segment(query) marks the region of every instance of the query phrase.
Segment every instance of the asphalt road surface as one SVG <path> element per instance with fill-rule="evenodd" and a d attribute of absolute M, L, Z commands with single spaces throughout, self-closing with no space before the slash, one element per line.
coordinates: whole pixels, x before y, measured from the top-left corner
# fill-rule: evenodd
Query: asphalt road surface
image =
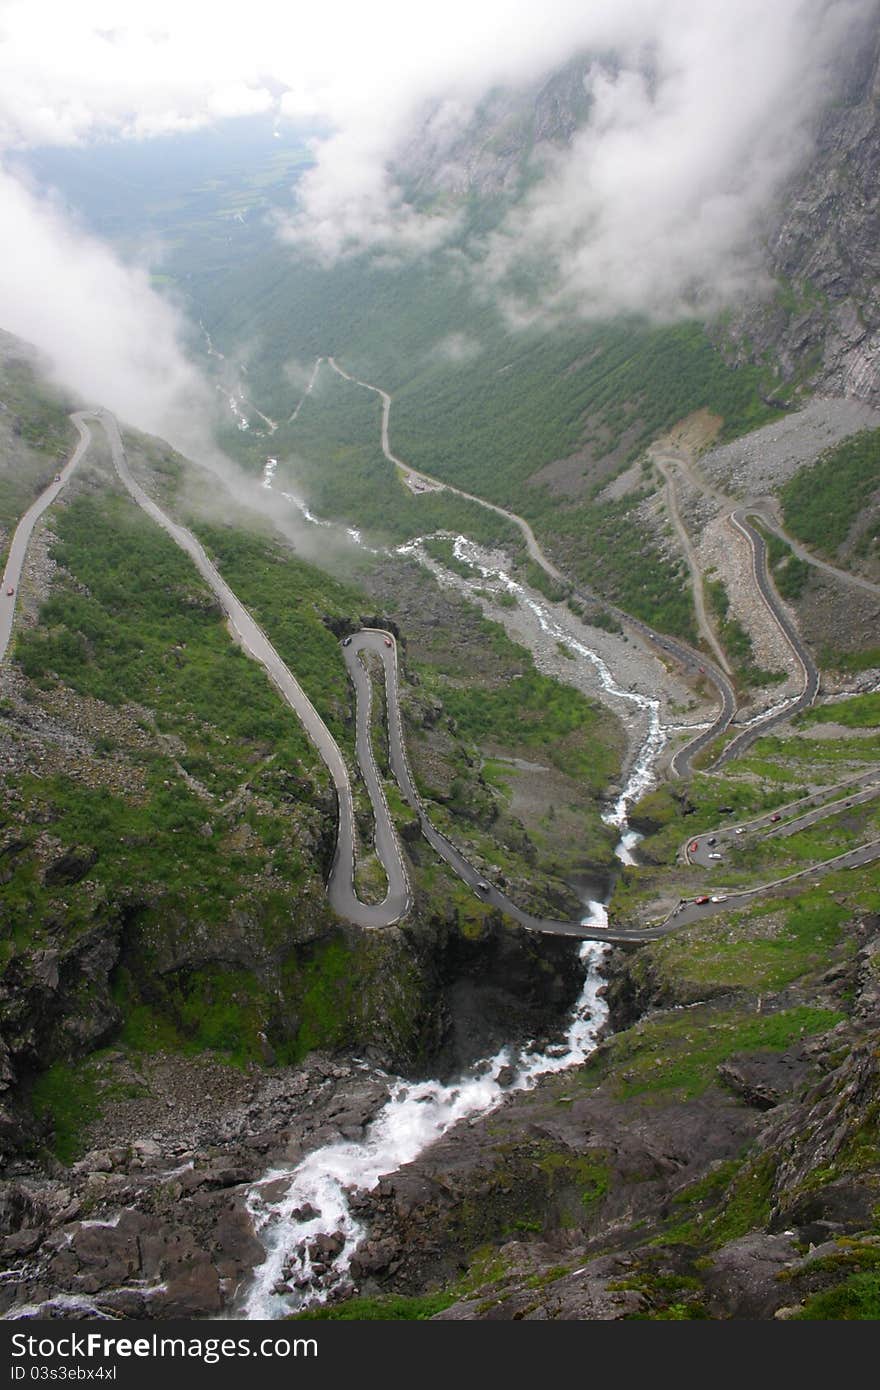
<path fill-rule="evenodd" d="M 713 893 L 696 895 L 708 897 L 708 901 L 701 905 L 693 899 L 683 900 L 656 930 L 660 936 L 678 927 L 724 912 L 733 911 L 749 905 L 755 898 L 775 891 L 788 884 L 803 880 L 819 881 L 829 873 L 848 868 L 855 868 L 880 859 L 880 840 L 874 840 L 822 862 L 797 871 L 773 881 L 744 890 L 740 889 L 730 892 L 718 887 Z"/>
<path fill-rule="evenodd" d="M 71 457 L 22 517 L 15 531 L 8 554 L 0 592 L 0 662 L 5 658 L 12 635 L 15 611 L 27 549 L 36 523 L 60 493 L 88 447 L 89 438 L 76 421 L 80 432 L 80 438 Z M 15 592 L 10 596 L 7 591 L 11 587 Z"/>
<path fill-rule="evenodd" d="M 284 699 L 294 710 L 330 773 L 337 793 L 338 821 L 336 852 L 327 887 L 330 904 L 338 915 L 365 928 L 385 927 L 399 920 L 408 909 L 410 901 L 409 886 L 399 850 L 389 852 L 389 844 L 396 841 L 383 795 L 373 805 L 377 826 L 377 851 L 388 878 L 388 892 L 382 903 L 375 905 L 361 903 L 354 890 L 354 818 L 351 788 L 346 764 L 335 740 L 306 695 L 269 640 L 221 576 L 194 535 L 188 529 L 172 521 L 141 488 L 129 471 L 118 426 L 113 416 L 104 411 L 96 413 L 108 437 L 117 473 L 134 500 L 187 553 L 226 611 L 231 633 L 250 657 L 261 663 Z M 89 434 L 82 414 L 73 417 L 82 433 Z"/>
<path fill-rule="evenodd" d="M 425 812 L 412 778 L 407 759 L 399 705 L 398 664 L 396 643 L 391 634 L 381 630 L 366 629 L 354 634 L 344 651 L 349 671 L 354 681 L 358 697 L 359 760 L 366 776 L 366 766 L 373 765 L 372 749 L 368 753 L 367 764 L 361 756 L 360 731 L 363 725 L 365 738 L 369 743 L 368 718 L 362 719 L 362 710 L 368 710 L 369 697 L 364 691 L 364 681 L 368 679 L 358 656 L 361 651 L 373 652 L 381 659 L 384 667 L 388 723 L 389 757 L 392 770 L 406 802 L 417 816 L 424 838 L 481 900 L 498 909 L 530 931 L 578 938 L 619 942 L 638 942 L 663 934 L 663 929 L 611 930 L 585 926 L 578 921 L 562 921 L 537 917 L 521 908 L 499 889 L 489 883 L 444 834 L 435 828 Z"/>
<path fill-rule="evenodd" d="M 399 706 L 397 646 L 391 634 L 379 630 L 365 630 L 354 635 L 344 650 L 350 671 L 365 674 L 357 653 L 370 650 L 380 657 L 384 666 L 388 720 L 389 757 L 393 773 L 406 801 L 418 818 L 423 837 L 477 896 L 519 923 L 529 931 L 617 943 L 637 943 L 658 939 L 681 926 L 725 910 L 746 906 L 753 898 L 798 880 L 820 877 L 835 870 L 869 863 L 880 856 L 880 839 L 765 884 L 727 894 L 721 890 L 702 905 L 691 899 L 680 904 L 663 922 L 647 928 L 603 928 L 572 922 L 541 918 L 525 911 L 485 878 L 440 830 L 435 829 L 424 810 L 408 765 Z M 880 791 L 880 779 L 876 771 L 859 779 L 855 790 L 840 802 L 870 799 Z M 804 825 L 834 812 L 838 803 L 820 807 L 798 818 Z M 749 824 L 749 828 L 773 827 L 772 812 Z M 362 702 L 368 707 L 368 695 L 362 697 L 360 677 L 357 682 L 359 709 Z M 814 798 L 804 798 L 782 812 L 807 804 Z M 734 834 L 735 826 L 713 834 Z M 860 785 L 872 777 L 872 785 Z M 701 841 L 714 833 L 706 832 Z"/>
<path fill-rule="evenodd" d="M 773 508 L 776 499 L 762 499 L 749 507 L 750 513 L 757 516 L 761 522 L 787 544 L 797 557 L 813 567 L 822 571 L 838 581 L 880 597 L 880 585 L 864 577 L 841 569 L 834 565 L 815 556 L 786 531 L 775 514 Z"/>
<path fill-rule="evenodd" d="M 779 712 L 759 721 L 739 734 L 727 745 L 710 770 L 717 770 L 730 760 L 739 755 L 755 740 L 791 718 L 814 702 L 819 688 L 819 671 L 810 653 L 780 602 L 768 574 L 766 544 L 763 537 L 749 523 L 746 508 L 731 513 L 730 523 L 745 537 L 751 547 L 753 576 L 756 589 L 791 650 L 802 673 L 803 687 L 800 695 Z"/>
<path fill-rule="evenodd" d="M 850 807 L 868 802 L 880 795 L 880 771 L 873 769 L 859 777 L 789 803 L 750 821 L 723 826 L 691 837 L 683 847 L 682 858 L 690 865 L 709 869 L 723 861 L 725 847 L 731 844 L 746 845 L 759 834 L 762 839 L 785 838 L 815 823 Z M 712 854 L 720 856 L 720 860 L 710 858 Z"/>
<path fill-rule="evenodd" d="M 18 589 L 28 543 L 37 519 L 53 501 L 92 442 L 87 417 L 99 420 L 108 438 L 116 472 L 135 502 L 187 553 L 224 608 L 232 634 L 249 656 L 261 663 L 278 690 L 297 715 L 329 771 L 337 793 L 338 823 L 336 852 L 327 887 L 330 904 L 338 915 L 366 929 L 387 926 L 399 921 L 411 907 L 411 892 L 403 855 L 375 763 L 370 730 L 371 680 L 358 655 L 365 650 L 377 653 L 384 665 L 391 767 L 404 796 L 417 817 L 425 839 L 475 894 L 531 931 L 579 938 L 633 943 L 657 939 L 680 926 L 718 911 L 743 905 L 757 895 L 798 879 L 820 876 L 833 869 L 871 862 L 880 856 L 879 840 L 770 883 L 733 894 L 717 894 L 708 903 L 682 902 L 663 923 L 648 928 L 606 929 L 539 917 L 525 911 L 490 883 L 427 818 L 408 767 L 399 706 L 397 646 L 392 634 L 378 630 L 361 630 L 344 644 L 343 652 L 356 695 L 356 753 L 375 817 L 375 847 L 388 879 L 388 890 L 382 904 L 361 903 L 354 890 L 355 843 L 353 802 L 347 767 L 333 736 L 267 637 L 216 569 L 195 535 L 169 518 L 137 483 L 130 472 L 117 422 L 108 411 L 74 413 L 73 418 L 81 438 L 69 462 L 23 517 L 14 535 L 3 584 Z M 818 805 L 822 792 L 782 810 L 789 811 L 813 802 L 813 808 L 779 826 L 779 833 L 789 833 L 842 807 Z M 658 636 L 643 623 L 628 618 L 651 642 L 689 660 L 701 660 L 683 644 Z M 864 774 L 848 799 L 853 804 L 877 795 L 876 774 Z M 0 629 L 0 657 L 5 655 L 11 633 L 14 603 L 1 610 L 7 621 Z M 768 815 L 748 824 L 749 829 L 764 828 L 773 821 Z M 698 837 L 695 855 L 704 853 L 707 835 Z M 719 690 L 723 692 L 727 680 L 716 670 Z M 715 836 L 735 834 L 735 827 L 726 827 Z M 805 676 L 809 687 L 809 665 L 804 661 Z M 677 756 L 694 751 L 691 744 Z"/>
<path fill-rule="evenodd" d="M 692 594 L 700 633 L 713 652 L 718 663 L 728 677 L 732 674 L 725 653 L 718 640 L 707 614 L 702 575 L 695 549 L 679 512 L 674 471 L 675 459 L 654 455 L 654 462 L 665 480 L 665 494 L 667 509 L 683 549 L 690 573 Z"/>

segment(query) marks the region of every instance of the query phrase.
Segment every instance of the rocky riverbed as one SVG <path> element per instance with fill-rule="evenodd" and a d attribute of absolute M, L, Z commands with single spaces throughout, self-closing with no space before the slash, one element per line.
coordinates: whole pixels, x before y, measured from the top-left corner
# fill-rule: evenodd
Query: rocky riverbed
<path fill-rule="evenodd" d="M 473 1115 L 452 1127 L 414 1160 L 349 1198 L 349 1208 L 362 1233 L 337 1296 L 450 1290 L 443 1318 L 612 1319 L 636 1316 L 788 1317 L 811 1295 L 877 1253 L 871 1228 L 878 1176 L 871 1118 L 880 1100 L 876 1034 L 880 1019 L 880 918 L 863 915 L 850 928 L 855 949 L 811 984 L 810 1001 L 839 1011 L 840 1023 L 774 1050 L 735 1049 L 715 1065 L 713 1082 L 692 1096 L 679 1090 L 633 1088 L 633 1041 L 648 1030 L 678 1029 L 686 1016 L 703 1038 L 727 1018 L 735 998 L 725 994 L 683 1007 L 667 977 L 660 989 L 639 957 L 618 952 L 609 965 L 608 1003 L 617 1028 L 586 1061 L 507 1094 L 486 1118 Z M 104 1142 L 68 1169 L 20 1163 L 0 1191 L 4 1273 L 0 1281 L 3 1316 L 214 1316 L 241 1305 L 265 1250 L 252 1217 L 254 1183 L 271 1206 L 273 1171 L 281 1197 L 294 1167 L 329 1144 L 359 1146 L 390 1098 L 392 1080 L 354 1061 L 315 1055 L 301 1068 L 239 1073 L 193 1060 L 152 1062 L 167 1091 L 167 1113 L 139 1134 L 107 1120 Z M 346 1235 L 336 1227 L 312 1232 L 279 1266 L 278 1289 L 307 1295 L 338 1258 Z M 758 1003 L 758 1016 L 797 1005 L 804 993 L 792 986 Z M 318 1212 L 305 1204 L 289 1215 L 308 1224 Z"/>

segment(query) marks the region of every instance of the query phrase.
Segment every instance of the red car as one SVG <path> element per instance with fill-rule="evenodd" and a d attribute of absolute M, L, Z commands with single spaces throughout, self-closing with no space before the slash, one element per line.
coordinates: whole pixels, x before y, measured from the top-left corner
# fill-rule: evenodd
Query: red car
<path fill-rule="evenodd" d="M 780 813 L 774 813 L 770 818 L 770 822 L 779 822 L 782 818 Z"/>
<path fill-rule="evenodd" d="M 694 899 L 694 905 L 704 905 L 710 901 L 709 895 L 700 895 Z"/>
<path fill-rule="evenodd" d="M 385 637 L 384 641 L 385 647 L 391 648 L 393 644 L 392 643 L 392 639 L 389 637 Z"/>
<path fill-rule="evenodd" d="M 694 853 L 699 849 L 698 842 L 695 840 L 690 843 L 688 848 L 690 853 Z"/>
<path fill-rule="evenodd" d="M 14 591 L 14 586 L 7 586 L 7 595 L 10 596 L 14 595 L 15 589 Z"/>

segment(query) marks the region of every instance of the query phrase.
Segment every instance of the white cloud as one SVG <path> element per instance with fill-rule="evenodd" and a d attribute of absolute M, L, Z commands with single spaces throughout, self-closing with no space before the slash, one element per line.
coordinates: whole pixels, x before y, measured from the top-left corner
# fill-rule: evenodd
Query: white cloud
<path fill-rule="evenodd" d="M 622 311 L 647 312 L 666 317 L 688 312 L 710 312 L 760 284 L 760 246 L 769 213 L 785 181 L 812 149 L 812 119 L 824 90 L 827 62 L 853 18 L 877 9 L 874 4 L 810 0 L 740 0 L 737 5 L 682 6 L 671 0 L 656 17 L 664 21 L 651 32 L 650 66 L 625 61 L 616 72 L 594 63 L 585 81 L 592 104 L 589 121 L 565 150 L 545 155 L 546 174 L 490 241 L 483 274 L 498 287 L 525 256 L 555 269 L 555 283 L 550 299 L 558 307 L 602 316 Z"/>
<path fill-rule="evenodd" d="M 291 111 L 319 110 L 336 125 L 330 137 L 315 142 L 316 163 L 300 182 L 298 210 L 278 224 L 280 236 L 317 254 L 325 263 L 367 249 L 388 256 L 426 253 L 451 240 L 461 229 L 454 196 L 467 188 L 469 172 L 455 145 L 491 85 L 535 83 L 575 53 L 614 54 L 613 63 L 594 63 L 587 76 L 590 119 L 567 148 L 539 148 L 540 174 L 527 200 L 482 248 L 481 283 L 503 298 L 508 276 L 524 259 L 542 267 L 546 308 L 600 315 L 632 310 L 664 316 L 710 311 L 760 283 L 760 242 L 768 214 L 787 179 L 811 150 L 813 118 L 827 90 L 828 65 L 839 45 L 880 12 L 877 0 L 663 0 L 593 0 L 592 4 L 549 0 L 544 5 L 451 3 L 441 14 L 382 0 L 369 8 L 370 25 L 348 34 L 340 23 L 340 58 L 335 70 L 305 61 L 281 105 Z M 417 166 L 426 150 L 447 196 L 419 214 L 406 199 L 394 168 Z M 525 304 L 509 301 L 512 316 L 531 313 Z M 357 46 L 363 62 L 352 65 L 350 45 Z"/>
<path fill-rule="evenodd" d="M 182 322 L 172 307 L 152 290 L 145 270 L 122 265 L 107 246 L 76 228 L 52 202 L 40 197 L 0 167 L 0 321 L 4 328 L 37 345 L 47 356 L 58 379 L 89 402 L 104 405 L 139 427 L 180 441 L 193 437 L 193 420 L 204 420 L 211 399 L 206 385 L 187 360 L 181 340 Z"/>
<path fill-rule="evenodd" d="M 615 70 L 596 65 L 590 71 L 591 119 L 565 150 L 543 151 L 543 173 L 526 201 L 482 249 L 482 281 L 503 297 L 510 272 L 523 258 L 554 269 L 553 305 L 595 314 L 635 308 L 668 315 L 722 301 L 752 282 L 761 223 L 784 181 L 809 147 L 811 114 L 821 94 L 827 58 L 856 21 L 878 13 L 878 0 L 551 0 L 448 0 L 442 11 L 403 0 L 337 0 L 333 6 L 278 6 L 275 0 L 251 0 L 246 9 L 224 0 L 76 0 L 7 0 L 0 11 L 0 148 L 45 142 L 68 143 L 115 135 L 143 137 L 260 110 L 313 118 L 331 132 L 315 142 L 316 164 L 301 181 L 298 212 L 278 227 L 282 236 L 317 250 L 326 262 L 366 247 L 387 257 L 423 254 L 459 234 L 460 222 L 453 195 L 421 214 L 409 203 L 393 172 L 401 152 L 420 144 L 442 160 L 470 121 L 480 99 L 493 84 L 532 84 L 575 53 L 616 53 Z M 142 273 L 125 270 L 4 174 L 6 245 L 14 251 L 2 273 L 10 304 L 25 320 L 26 284 L 36 299 L 28 314 L 45 344 L 53 318 L 40 298 L 37 244 L 60 276 L 47 279 L 60 306 L 68 300 L 68 340 L 74 341 L 73 273 L 84 276 L 78 304 L 97 336 L 91 362 L 72 352 L 70 368 L 94 382 L 100 366 L 123 399 L 120 357 L 109 349 L 111 287 L 123 323 L 143 322 L 156 343 L 177 343 L 174 317 L 151 293 Z M 152 365 L 138 401 L 148 416 L 168 386 Z M 135 337 L 120 331 L 123 359 L 131 366 Z M 148 344 L 136 350 L 149 365 L 159 356 Z M 25 268 L 18 283 L 7 268 L 18 258 Z M 183 360 L 177 346 L 168 361 Z"/>

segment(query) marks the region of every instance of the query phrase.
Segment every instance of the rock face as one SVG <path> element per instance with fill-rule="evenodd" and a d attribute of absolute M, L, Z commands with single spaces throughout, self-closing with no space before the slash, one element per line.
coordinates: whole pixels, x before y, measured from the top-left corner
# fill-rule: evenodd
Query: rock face
<path fill-rule="evenodd" d="M 444 1319 L 766 1318 L 791 1316 L 806 1298 L 877 1262 L 874 1212 L 880 1180 L 876 1130 L 880 1085 L 876 1040 L 880 1021 L 880 919 L 868 916 L 850 926 L 859 949 L 815 982 L 815 999 L 848 1005 L 846 1016 L 827 1032 L 772 1050 L 730 1052 L 694 1094 L 667 1086 L 630 1088 L 633 1051 L 624 1034 L 606 1038 L 585 1066 L 545 1078 L 531 1092 L 514 1092 L 489 1115 L 459 1124 L 413 1162 L 350 1198 L 352 1213 L 367 1231 L 335 1295 L 457 1291 Z M 263 1249 L 247 1208 L 250 1185 L 328 1143 L 360 1139 L 389 1096 L 388 1077 L 319 1053 L 301 1068 L 235 1075 L 234 1084 L 194 1072 L 204 1062 L 169 1058 L 162 1065 L 160 1089 L 169 1109 L 121 1112 L 105 1143 L 65 1170 L 19 1160 L 0 1187 L 0 1252 L 17 1270 L 16 1282 L 0 1284 L 0 1313 L 39 1315 L 209 1316 L 236 1309 Z M 308 1277 L 293 1246 L 275 1291 L 308 1293 L 339 1257 L 344 1238 L 336 1226 L 300 1237 L 309 1258 Z M 657 1005 L 641 972 L 642 1026 L 677 1035 L 682 1009 Z M 708 1001 L 689 1010 L 699 1040 L 726 1015 L 724 1002 Z M 620 954 L 610 967 L 617 978 L 632 973 L 632 958 Z M 798 1000 L 785 992 L 766 1006 L 786 1009 Z M 304 1204 L 293 1219 L 312 1222 L 318 1213 Z M 632 1006 L 633 992 L 620 985 L 614 992 Z M 277 1180 L 267 1199 L 280 1199 L 284 1182 Z"/>
<path fill-rule="evenodd" d="M 528 161 L 534 153 L 567 143 L 582 123 L 589 107 L 583 79 L 588 66 L 587 58 L 579 58 L 527 88 L 494 90 L 483 103 L 468 126 L 450 141 L 442 121 L 434 123 L 433 112 L 414 140 L 398 154 L 395 166 L 405 187 L 434 197 L 438 190 L 458 198 L 471 193 L 488 199 L 515 197 L 525 186 Z"/>
<path fill-rule="evenodd" d="M 828 974 L 834 997 L 855 999 L 850 1017 L 826 1034 L 778 1051 L 734 1055 L 716 1066 L 717 1083 L 692 1100 L 649 1090 L 620 1099 L 617 1089 L 629 1073 L 613 1063 L 613 1038 L 582 1068 L 512 1096 L 491 1118 L 452 1130 L 428 1152 L 359 1199 L 356 1210 L 369 1231 L 351 1270 L 363 1293 L 423 1291 L 458 1284 L 461 1296 L 439 1317 L 509 1319 L 667 1317 L 761 1318 L 790 1316 L 807 1297 L 876 1262 L 875 1208 L 880 1181 L 876 1126 L 880 1087 L 876 1040 L 880 1017 L 880 919 L 867 917 L 858 927 L 863 946 L 851 965 Z M 643 971 L 637 992 L 625 985 L 632 964 L 621 954 L 614 964 L 611 994 L 624 1001 L 631 1020 L 638 994 L 643 1010 L 653 1007 Z M 494 1239 L 495 1249 L 461 1275 L 468 1254 Z M 498 1242 L 499 1232 L 535 1231 L 534 1236 Z M 647 1015 L 661 1022 L 679 1012 L 674 1006 Z"/>
<path fill-rule="evenodd" d="M 237 1291 L 265 1256 L 246 1205 L 249 1187 L 270 1168 L 292 1166 L 309 1147 L 346 1138 L 358 1138 L 388 1096 L 388 1084 L 361 1069 L 317 1054 L 305 1067 L 264 1076 L 256 1072 L 224 1101 L 220 1095 L 206 1096 L 200 1105 L 185 1067 L 175 1084 L 172 1058 L 164 1071 L 170 1110 L 166 1123 L 157 1120 L 152 1136 L 91 1151 L 73 1166 L 49 1178 L 37 1164 L 19 1161 L 0 1187 L 0 1252 L 7 1265 L 15 1262 L 16 1279 L 0 1286 L 0 1315 L 90 1315 L 156 1318 L 211 1316 L 234 1306 Z M 314 1249 L 329 1259 L 340 1249 L 338 1232 L 317 1235 Z"/>
<path fill-rule="evenodd" d="M 837 87 L 820 123 L 814 157 L 791 184 L 767 246 L 768 269 L 786 288 L 771 303 L 756 304 L 735 315 L 729 331 L 739 357 L 760 362 L 767 352 L 777 364 L 780 385 L 798 382 L 835 394 L 859 398 L 880 405 L 880 178 L 880 34 L 875 23 L 863 32 L 855 32 L 845 60 L 836 73 Z"/>

